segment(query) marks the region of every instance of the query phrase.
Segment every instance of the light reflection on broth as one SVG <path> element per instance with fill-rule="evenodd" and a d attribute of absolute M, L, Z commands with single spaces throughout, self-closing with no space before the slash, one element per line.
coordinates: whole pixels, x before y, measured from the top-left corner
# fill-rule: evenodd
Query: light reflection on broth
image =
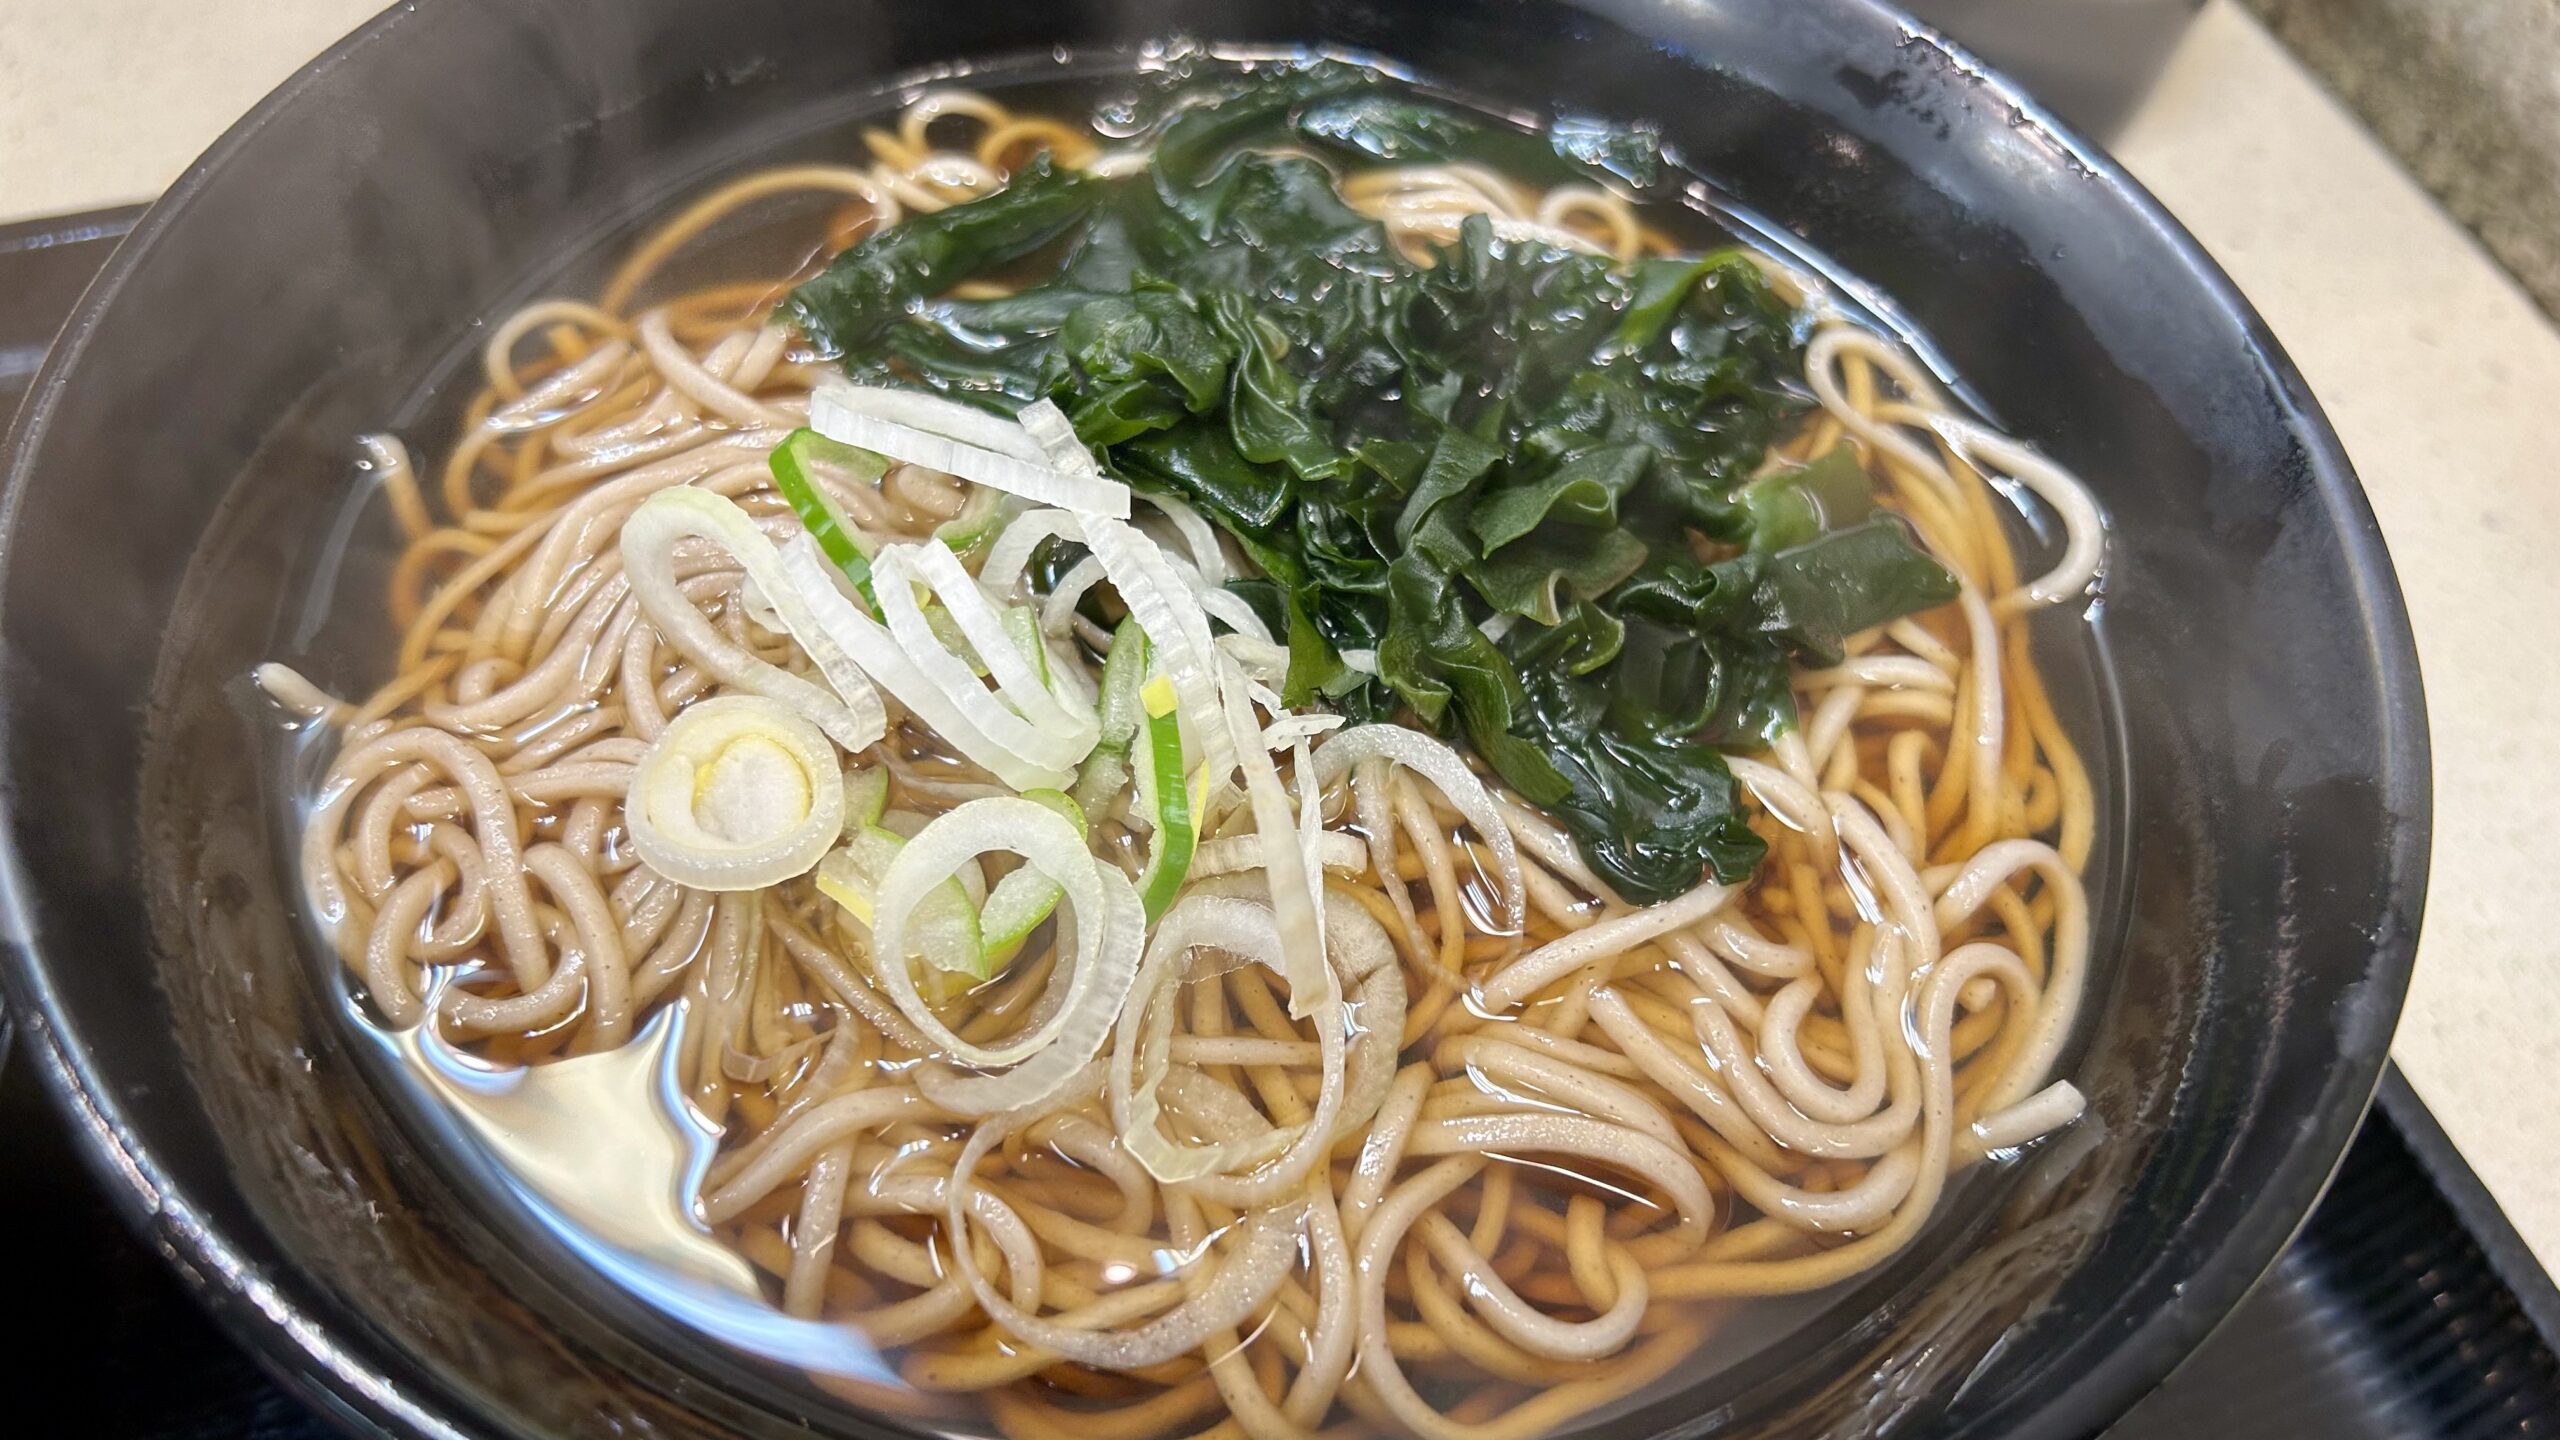
<path fill-rule="evenodd" d="M 672 290 L 660 279 L 751 207 L 827 197 L 776 253 L 826 255 L 1000 188 L 1038 153 L 1066 168 L 1135 169 L 1132 120 L 1094 127 L 943 89 L 866 134 L 867 162 L 760 171 L 704 194 L 634 248 L 593 300 L 545 300 L 497 325 L 460 433 L 423 471 L 395 441 L 367 441 L 403 543 L 386 603 L 403 639 L 372 696 L 343 702 L 279 665 L 259 672 L 270 696 L 338 735 L 300 857 L 315 915 L 408 1064 L 501 1160 L 590 1153 L 621 1124 L 661 1138 L 717 1130 L 716 1154 L 667 1148 L 633 1190 L 683 1186 L 695 1215 L 646 1245 L 613 1231 L 614 1197 L 525 1181 L 586 1247 L 753 1289 L 767 1328 L 653 1298 L 710 1335 L 796 1366 L 858 1403 L 1024 1440 L 1334 1430 L 1491 1440 L 1570 1429 L 1758 1345 L 1814 1295 L 1903 1251 L 1959 1171 L 2074 1120 L 2080 1096 L 2052 1077 L 2088 967 L 2092 785 L 2037 672 L 2030 618 L 2086 592 L 2098 565 L 2096 516 L 2067 474 L 1965 418 L 1897 344 L 1859 326 L 1780 261 L 1753 255 L 1780 300 L 1803 307 L 1805 411 L 1768 449 L 1771 472 L 1843 453 L 1961 585 L 1959 599 L 1852 634 L 1838 662 L 1794 668 L 1798 725 L 1731 762 L 1766 857 L 1747 879 L 1630 905 L 1589 864 L 1570 826 L 1502 787 L 1385 752 L 1339 763 L 1356 730 L 1297 729 L 1268 690 L 1246 706 L 1284 806 L 1275 829 L 1248 783 L 1200 784 L 1198 850 L 1093 1050 L 1030 1107 L 969 1104 L 1010 1067 L 960 1064 L 1058 1023 L 1136 904 L 1168 813 L 1115 792 L 1063 794 L 1097 878 L 1081 888 L 1000 835 L 944 871 L 978 945 L 1002 895 L 1064 887 L 982 978 L 923 962 L 884 979 L 871 941 L 886 874 L 803 870 L 749 889 L 682 884 L 642 860 L 626 807 L 679 718 L 780 675 L 826 681 L 768 587 L 715 544 L 679 539 L 665 563 L 708 641 L 675 644 L 626 566 L 625 529 L 651 496 L 683 486 L 727 501 L 774 544 L 806 533 L 770 462 L 833 372 L 775 312 L 791 274 Z M 1539 186 L 1468 160 L 1344 169 L 1338 195 L 1422 264 L 1487 214 L 1499 244 L 1598 253 L 1619 267 L 1684 250 L 1666 218 L 1594 182 Z M 844 839 L 893 855 L 956 812 L 1023 792 L 895 702 L 881 738 L 851 754 Z M 954 476 L 897 464 L 873 481 L 826 472 L 817 483 L 869 548 L 915 543 L 996 517 L 963 551 L 982 568 L 1020 512 Z M 1115 617 L 979 574 L 995 605 L 1026 604 L 1043 630 L 1023 651 L 1091 715 Z M 1268 855 L 1305 809 L 1308 901 L 1325 935 L 1325 1004 L 1299 994 Z M 541 1074 L 621 1077 L 592 1130 L 500 1118 L 471 1066 L 525 1067 L 519 1097 L 566 1094 Z M 2022 575 L 1995 481 L 2041 497 L 2067 538 L 2055 570 Z M 777 760 L 746 779 L 763 808 L 716 815 L 711 838 L 746 844 L 774 805 L 817 813 Z M 1185 566 L 1220 564 L 1141 500 L 1142 537 Z M 1168 699 L 1186 763 L 1208 731 Z M 691 773 L 692 805 L 713 792 L 725 749 Z M 950 292 L 1002 299 L 1029 273 Z M 945 641 L 1000 688 L 988 651 Z"/>

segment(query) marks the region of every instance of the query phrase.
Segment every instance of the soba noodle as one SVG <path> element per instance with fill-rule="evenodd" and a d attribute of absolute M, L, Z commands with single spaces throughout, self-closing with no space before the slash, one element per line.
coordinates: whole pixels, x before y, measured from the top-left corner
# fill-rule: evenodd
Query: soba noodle
<path fill-rule="evenodd" d="M 1805 379 L 1819 407 L 1772 462 L 1808 461 L 1847 440 L 1879 493 L 1962 583 L 1957 602 L 1852 637 L 1840 662 L 1795 674 L 1801 725 L 1734 765 L 1770 854 L 1753 878 L 1638 907 L 1612 893 L 1556 822 L 1499 788 L 1488 805 L 1408 748 L 1274 726 L 1281 802 L 1322 835 L 1308 847 L 1344 1027 L 1319 1032 L 1292 998 L 1259 873 L 1273 854 L 1244 789 L 1212 809 L 1183 899 L 1153 936 L 1113 1038 L 1033 1109 L 986 1114 L 965 1100 L 969 1078 L 889 993 L 863 930 L 807 878 L 721 894 L 680 885 L 639 860 L 624 807 L 638 768 L 678 716 L 739 688 L 744 663 L 816 672 L 729 553 L 684 542 L 670 563 L 703 624 L 682 643 L 653 624 L 624 565 L 623 529 L 647 498 L 680 486 L 727 498 L 777 543 L 800 530 L 767 461 L 830 373 L 773 314 L 791 276 L 662 295 L 660 268 L 749 207 L 783 196 L 831 196 L 823 252 L 992 190 L 1036 150 L 1065 166 L 1135 167 L 1080 126 L 939 89 L 869 134 L 870 164 L 765 170 L 707 193 L 638 244 L 593 300 L 544 300 L 494 327 L 460 435 L 424 470 L 389 436 L 367 439 L 368 469 L 404 539 L 384 603 L 403 634 L 386 683 L 344 702 L 279 665 L 259 677 L 281 706 L 334 728 L 339 749 L 311 813 L 300 864 L 319 923 L 384 1020 L 426 1022 L 430 967 L 469 966 L 431 1019 L 502 1066 L 614 1048 L 660 1006 L 688 1005 L 687 1094 L 726 1135 L 698 1202 L 704 1221 L 765 1274 L 786 1313 L 859 1327 L 917 1390 L 967 1393 L 1012 1440 L 1130 1440 L 1195 1433 L 1293 1440 L 1344 1425 L 1446 1440 L 1528 1440 L 1625 1401 L 1713 1342 L 1723 1300 L 1813 1291 L 1875 1267 L 1914 1241 L 1962 1168 L 2073 1120 L 2081 1099 L 2052 1076 L 2088 981 L 2092 784 L 2038 673 L 2030 621 L 2096 578 L 2098 516 L 2067 473 L 1961 413 L 1916 361 L 1775 259 L 1759 259 L 1782 296 L 1814 308 Z M 1538 190 L 1473 163 L 1354 172 L 1341 193 L 1418 257 L 1483 213 L 1501 236 L 1633 260 L 1675 248 L 1627 199 L 1592 184 Z M 1102 922 L 1078 909 L 1000 973 L 933 1012 L 972 1046 L 1040 1024 L 1078 933 Z M 908 827 L 1006 787 L 896 712 L 867 754 Z M 969 504 L 968 483 L 903 464 L 831 496 L 872 541 L 923 539 Z M 1189 1179 L 1160 1181 L 1121 1132 L 1132 1047 L 1162 1051 L 1158 1143 L 1206 1158 Z M 2024 575 L 2003 519 L 2011 487 L 2048 504 L 2066 539 L 2050 571 Z M 1064 578 L 1044 609 L 1053 656 L 1109 640 L 1075 609 L 1099 564 Z M 1234 563 L 1197 521 L 1154 532 L 1202 571 Z M 1135 864 L 1131 827 L 1103 820 L 1092 843 Z"/>

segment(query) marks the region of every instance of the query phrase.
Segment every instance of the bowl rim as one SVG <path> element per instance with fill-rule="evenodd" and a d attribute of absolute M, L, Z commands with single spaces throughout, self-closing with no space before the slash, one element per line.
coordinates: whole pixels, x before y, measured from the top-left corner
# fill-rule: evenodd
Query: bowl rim
<path fill-rule="evenodd" d="M 28 920 L 30 883 L 15 840 L 15 794 L 0 784 L 0 989 L 22 1046 L 94 1174 L 129 1227 L 184 1277 L 187 1290 L 280 1385 L 345 1430 L 386 1440 L 471 1440 L 474 1432 L 448 1416 L 475 1411 L 435 1376 L 361 1353 L 332 1334 L 344 1317 L 300 1304 L 220 1229 L 139 1141 L 62 1009 Z M 1899 27 L 1908 42 L 1930 47 L 2054 149 L 2053 165 L 2071 164 L 2108 189 L 2178 262 L 2209 306 L 2238 328 L 2250 359 L 2272 384 L 2325 510 L 2359 607 L 2355 619 L 2379 689 L 2376 779 L 2382 808 L 2397 821 L 2380 845 L 2383 895 L 2407 895 L 2413 922 L 2423 915 L 2432 824 L 2432 780 L 2427 720 L 2414 632 L 2378 520 L 2339 439 L 2300 372 L 2263 320 L 2201 243 L 2116 161 L 1975 52 L 1888 0 L 1828 0 L 1842 10 Z M 2300 1229 L 2333 1175 L 2380 1082 L 2414 962 L 2419 926 L 2376 940 L 2340 1031 L 2341 1054 L 2247 1212 L 2198 1263 L 2190 1283 L 2037 1405 L 2010 1435 L 2089 1436 L 2118 1419 L 2217 1329 Z M 295 71 L 222 133 L 145 211 L 82 294 L 43 359 L 0 449 L 0 575 L 14 550 L 16 522 L 54 410 L 78 376 L 89 339 L 130 275 L 271 123 L 331 71 L 394 37 L 420 6 L 396 0 Z M 0 689 L 0 742 L 10 729 L 12 707 Z"/>
<path fill-rule="evenodd" d="M 112 1206 L 139 1238 L 165 1260 L 221 1330 L 283 1388 L 345 1432 L 387 1440 L 476 1440 L 472 1432 L 443 1417 L 424 1390 L 334 1339 L 335 1318 L 298 1303 L 224 1232 L 139 1140 L 63 1011 L 29 921 L 31 885 L 16 841 L 14 788 L 0 784 L 0 985 L 22 1046 Z M 293 107 L 326 74 L 393 36 L 419 10 L 415 0 L 395 0 L 300 67 L 222 132 L 145 210 L 87 286 L 45 353 L 0 447 L 0 575 L 14 554 L 19 512 L 37 472 L 45 432 L 104 314 L 165 233 L 277 117 Z M 14 708 L 0 688 L 0 742 L 13 726 Z"/>

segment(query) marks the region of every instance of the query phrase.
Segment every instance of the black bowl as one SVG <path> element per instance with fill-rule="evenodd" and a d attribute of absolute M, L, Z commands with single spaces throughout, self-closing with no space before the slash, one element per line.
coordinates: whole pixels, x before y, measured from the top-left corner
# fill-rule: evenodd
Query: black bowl
<path fill-rule="evenodd" d="M 360 1083 L 332 997 L 294 922 L 283 833 L 237 682 L 257 659 L 303 651 L 312 526 L 347 485 L 350 436 L 415 409 L 419 384 L 525 283 L 691 183 L 836 124 L 889 82 L 958 57 L 1075 55 L 1086 66 L 1163 33 L 1346 47 L 1506 102 L 1660 121 L 1670 142 L 1742 207 L 1894 295 L 1994 417 L 2085 474 L 2114 521 L 2102 667 L 2083 674 L 2082 718 L 2107 767 L 2101 983 L 2071 1065 L 2094 1115 L 2027 1165 L 1970 1190 L 1910 1256 L 1837 1301 L 1856 1320 L 1605 1428 L 1615 1433 L 2086 1435 L 2159 1380 L 2233 1305 L 2307 1213 L 2370 1095 L 2406 980 L 2425 874 L 2429 774 L 2412 643 L 2373 518 L 2302 381 L 2216 267 L 2119 170 L 1939 37 L 1863 0 L 1305 0 L 996 0 L 936 5 L 768 0 L 448 0 L 395 9 L 303 71 L 193 168 L 130 237 L 54 348 L 13 438 L 0 540 L 9 988 L 29 1044 L 122 1206 L 230 1325 L 309 1398 L 357 1431 L 403 1435 L 786 1435 L 808 1414 L 851 1434 L 887 1433 L 753 1368 L 695 1351 L 558 1265 Z"/>

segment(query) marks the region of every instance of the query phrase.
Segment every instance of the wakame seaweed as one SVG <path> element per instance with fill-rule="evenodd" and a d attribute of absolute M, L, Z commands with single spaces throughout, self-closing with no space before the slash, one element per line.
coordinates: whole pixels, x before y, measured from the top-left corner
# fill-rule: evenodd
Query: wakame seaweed
<path fill-rule="evenodd" d="M 1759 478 L 1769 444 L 1800 417 L 1803 323 L 1738 249 L 1632 264 L 1497 235 L 1483 216 L 1420 265 L 1341 199 L 1330 167 L 1477 157 L 1538 181 L 1580 177 L 1648 184 L 1661 156 L 1643 134 L 1560 126 L 1550 140 L 1431 102 L 1357 68 L 1319 61 L 1152 94 L 1154 163 L 1130 177 L 1100 178 L 1032 162 L 1003 191 L 883 230 L 849 249 L 789 301 L 804 332 L 859 380 L 928 389 L 1007 412 L 1044 395 L 1062 406 L 1106 469 L 1140 489 L 1181 497 L 1223 527 L 1266 577 L 1238 587 L 1289 641 L 1286 700 L 1460 733 L 1521 795 L 1564 819 L 1592 867 L 1632 901 L 1658 901 L 1694 887 L 1703 871 L 1737 882 L 1762 856 L 1718 747 L 1758 745 L 1793 720 L 1789 664 L 1833 661 L 1846 634 L 1953 598 L 1955 582 L 1872 497 L 1847 455 Z M 999 299 L 950 299 L 959 282 L 988 276 L 1026 283 Z"/>

